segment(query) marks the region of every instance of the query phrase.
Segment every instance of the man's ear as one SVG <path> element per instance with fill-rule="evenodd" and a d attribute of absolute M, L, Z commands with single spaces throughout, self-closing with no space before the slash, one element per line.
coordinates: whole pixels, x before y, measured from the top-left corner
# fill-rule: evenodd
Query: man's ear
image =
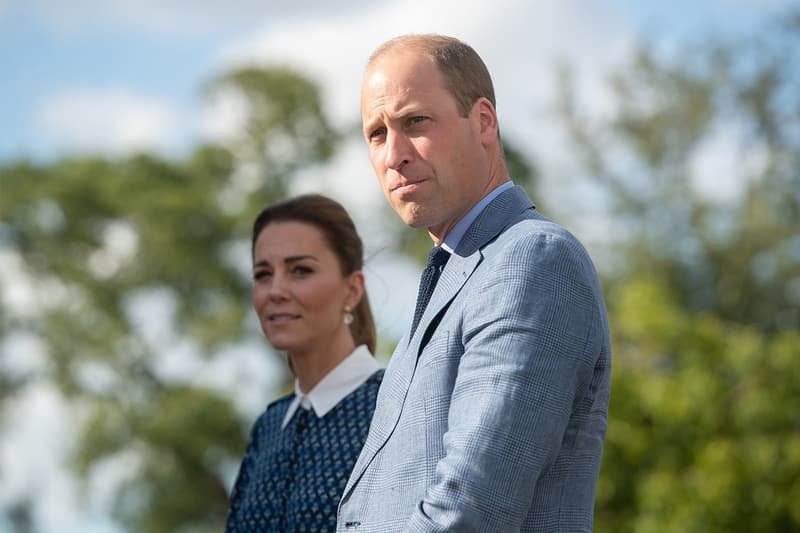
<path fill-rule="evenodd" d="M 473 113 L 477 114 L 481 142 L 485 147 L 496 141 L 498 137 L 498 122 L 495 108 L 487 98 L 481 97 L 475 103 L 473 107 Z"/>

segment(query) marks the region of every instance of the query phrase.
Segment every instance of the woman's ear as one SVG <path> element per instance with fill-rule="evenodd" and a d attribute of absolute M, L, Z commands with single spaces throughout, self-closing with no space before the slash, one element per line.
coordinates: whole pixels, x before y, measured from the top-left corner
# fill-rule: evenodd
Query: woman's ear
<path fill-rule="evenodd" d="M 347 291 L 344 304 L 352 309 L 356 307 L 361 300 L 365 289 L 365 279 L 362 271 L 358 270 L 351 273 L 347 278 Z"/>

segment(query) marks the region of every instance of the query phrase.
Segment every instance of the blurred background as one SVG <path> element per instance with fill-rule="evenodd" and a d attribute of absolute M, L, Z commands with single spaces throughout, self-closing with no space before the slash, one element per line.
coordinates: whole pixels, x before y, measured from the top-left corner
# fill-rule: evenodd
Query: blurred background
<path fill-rule="evenodd" d="M 359 87 L 366 58 L 378 43 L 404 32 L 441 32 L 466 40 L 482 55 L 495 79 L 499 118 L 513 178 L 528 189 L 541 211 L 571 229 L 593 253 L 605 288 L 615 348 L 609 428 L 598 491 L 595 530 L 602 533 L 800 532 L 800 7 L 792 0 L 715 0 L 697 1 L 575 0 L 543 2 L 457 0 L 427 1 L 75 0 L 66 2 L 0 0 L 0 532 L 221 532 L 230 490 L 251 424 L 268 402 L 289 389 L 285 362 L 265 343 L 249 305 L 249 224 L 264 205 L 290 194 L 321 190 L 350 210 L 367 246 L 366 281 L 377 320 L 382 363 L 409 325 L 419 272 L 430 242 L 426 232 L 408 230 L 386 205 L 370 167 L 360 130 Z"/>

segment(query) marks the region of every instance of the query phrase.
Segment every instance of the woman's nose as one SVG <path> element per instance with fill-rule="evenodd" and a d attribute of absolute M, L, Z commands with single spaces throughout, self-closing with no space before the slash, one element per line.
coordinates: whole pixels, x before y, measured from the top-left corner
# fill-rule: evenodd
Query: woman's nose
<path fill-rule="evenodd" d="M 288 291 L 288 286 L 284 277 L 280 275 L 274 274 L 272 277 L 268 290 L 268 296 L 272 299 L 277 299 L 286 298 Z"/>

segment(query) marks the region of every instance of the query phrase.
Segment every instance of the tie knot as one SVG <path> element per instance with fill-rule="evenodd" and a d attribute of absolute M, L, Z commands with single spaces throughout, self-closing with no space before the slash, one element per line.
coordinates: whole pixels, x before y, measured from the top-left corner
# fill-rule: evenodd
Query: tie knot
<path fill-rule="evenodd" d="M 428 255 L 427 266 L 430 267 L 441 267 L 446 264 L 450 256 L 449 252 L 440 246 L 434 246 L 430 251 Z"/>

